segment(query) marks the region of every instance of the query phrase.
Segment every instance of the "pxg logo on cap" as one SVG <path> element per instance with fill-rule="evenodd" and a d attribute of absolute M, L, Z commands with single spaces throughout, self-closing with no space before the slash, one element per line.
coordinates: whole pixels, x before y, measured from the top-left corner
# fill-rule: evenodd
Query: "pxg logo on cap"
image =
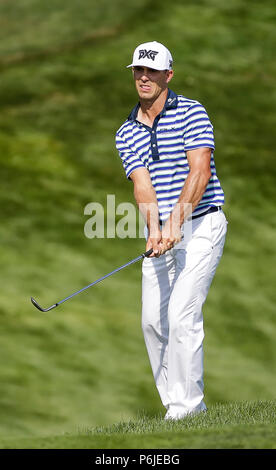
<path fill-rule="evenodd" d="M 155 57 L 158 53 L 158 51 L 148 50 L 144 49 L 140 49 L 142 50 L 139 50 L 139 60 L 143 58 L 148 58 L 154 61 L 155 59 Z"/>
<path fill-rule="evenodd" d="M 133 60 L 131 64 L 126 67 L 142 66 L 150 68 L 157 70 L 172 70 L 173 61 L 172 56 L 169 50 L 162 44 L 156 41 L 145 43 L 138 46 L 135 50 L 133 56 Z"/>

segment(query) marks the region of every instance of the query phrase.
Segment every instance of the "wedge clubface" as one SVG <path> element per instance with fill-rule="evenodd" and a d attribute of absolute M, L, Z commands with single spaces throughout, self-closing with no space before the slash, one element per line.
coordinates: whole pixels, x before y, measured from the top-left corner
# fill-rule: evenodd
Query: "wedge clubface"
<path fill-rule="evenodd" d="M 34 306 L 39 310 L 42 312 L 47 312 L 55 308 L 66 301 L 77 295 L 98 283 L 102 281 L 110 276 L 123 269 L 130 265 L 135 263 L 149 256 L 154 251 L 151 249 L 132 260 L 100 278 L 88 285 L 76 292 L 63 299 L 49 307 L 44 309 L 38 303 L 33 297 L 31 297 L 31 301 Z"/>

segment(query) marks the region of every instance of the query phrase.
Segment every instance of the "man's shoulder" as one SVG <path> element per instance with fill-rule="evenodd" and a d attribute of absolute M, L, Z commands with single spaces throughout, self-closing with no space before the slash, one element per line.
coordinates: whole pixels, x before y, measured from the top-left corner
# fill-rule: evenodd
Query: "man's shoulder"
<path fill-rule="evenodd" d="M 123 132 L 133 129 L 133 124 L 136 118 L 139 106 L 139 103 L 135 105 L 135 106 L 131 111 L 127 118 L 117 131 L 116 135 L 121 135 L 125 133 Z"/>
<path fill-rule="evenodd" d="M 201 103 L 200 103 L 196 100 L 188 98 L 183 95 L 177 95 L 178 103 L 178 108 L 182 109 L 185 113 L 190 107 L 197 106 L 202 106 Z"/>
<path fill-rule="evenodd" d="M 116 133 L 117 136 L 122 136 L 128 131 L 132 128 L 132 122 L 127 118 L 119 128 Z"/>

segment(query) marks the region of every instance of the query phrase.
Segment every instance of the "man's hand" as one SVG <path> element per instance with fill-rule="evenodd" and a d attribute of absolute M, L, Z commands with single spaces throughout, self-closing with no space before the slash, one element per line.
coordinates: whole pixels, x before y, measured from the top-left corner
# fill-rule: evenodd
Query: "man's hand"
<path fill-rule="evenodd" d="M 162 229 L 161 250 L 160 255 L 164 254 L 167 251 L 174 247 L 177 243 L 181 241 L 181 231 L 179 225 L 180 224 L 173 224 L 171 220 L 172 219 L 169 219 L 164 226 L 163 231 Z"/>
<path fill-rule="evenodd" d="M 152 248 L 153 249 L 153 253 L 148 257 L 159 257 L 161 253 L 161 238 L 162 240 L 161 231 L 159 230 L 157 230 L 153 233 L 151 232 L 148 237 L 147 243 L 146 246 L 146 251 L 147 251 Z"/>

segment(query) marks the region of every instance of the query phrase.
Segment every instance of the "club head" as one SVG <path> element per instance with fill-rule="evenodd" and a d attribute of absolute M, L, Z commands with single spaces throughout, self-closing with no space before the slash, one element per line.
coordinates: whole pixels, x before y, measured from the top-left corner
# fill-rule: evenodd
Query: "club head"
<path fill-rule="evenodd" d="M 39 310 L 43 312 L 47 312 L 51 310 L 56 307 L 57 307 L 58 304 L 55 304 L 46 309 L 43 309 L 37 302 L 33 297 L 31 297 L 31 301 L 34 306 Z"/>

